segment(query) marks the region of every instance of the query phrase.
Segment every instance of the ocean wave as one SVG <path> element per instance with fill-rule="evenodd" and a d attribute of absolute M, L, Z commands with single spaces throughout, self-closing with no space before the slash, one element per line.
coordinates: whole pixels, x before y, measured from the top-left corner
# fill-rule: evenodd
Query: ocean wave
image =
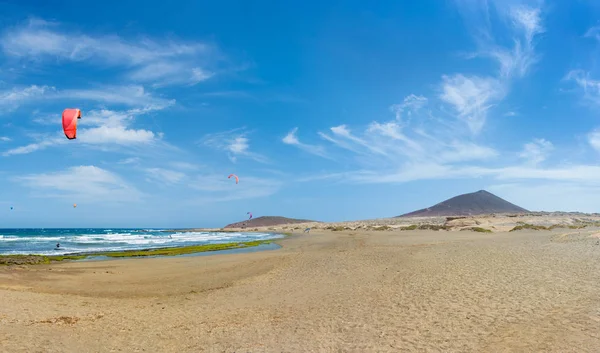
<path fill-rule="evenodd" d="M 88 229 L 81 229 L 77 230 L 56 230 L 52 232 L 40 231 L 36 234 L 26 233 L 15 235 L 0 234 L 0 254 L 24 254 L 57 255 L 82 252 L 92 252 L 147 249 L 157 248 L 238 242 L 283 238 L 282 234 L 266 233 L 243 233 L 239 232 L 233 233 L 207 232 L 163 232 L 157 233 L 139 232 L 129 229 L 125 232 L 120 232 L 116 229 L 110 233 L 108 228 L 104 230 Z M 56 242 L 61 244 L 60 249 L 55 249 Z"/>

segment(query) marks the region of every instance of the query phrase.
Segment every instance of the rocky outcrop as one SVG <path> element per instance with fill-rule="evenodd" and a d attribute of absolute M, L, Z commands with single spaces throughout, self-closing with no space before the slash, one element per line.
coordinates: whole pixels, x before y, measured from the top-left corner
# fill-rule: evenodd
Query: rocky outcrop
<path fill-rule="evenodd" d="M 261 227 L 266 227 L 282 225 L 304 223 L 314 223 L 318 221 L 296 219 L 277 216 L 263 216 L 248 220 L 230 224 L 224 227 L 225 229 L 230 228 L 238 228 Z"/>

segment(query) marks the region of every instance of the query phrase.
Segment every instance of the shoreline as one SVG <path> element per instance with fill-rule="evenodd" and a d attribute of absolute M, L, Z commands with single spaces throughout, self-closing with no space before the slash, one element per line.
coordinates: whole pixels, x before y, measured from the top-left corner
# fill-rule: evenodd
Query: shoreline
<path fill-rule="evenodd" d="M 268 239 L 251 241 L 183 246 L 154 248 L 127 250 L 102 251 L 98 252 L 82 252 L 59 255 L 39 255 L 33 254 L 23 255 L 19 254 L 9 255 L 0 255 L 0 266 L 21 265 L 32 265 L 47 264 L 68 261 L 105 261 L 111 259 L 136 258 L 150 258 L 180 256 L 186 256 L 211 252 L 220 252 L 245 249 L 257 247 L 274 243 L 281 247 L 276 241 L 291 237 L 292 233 L 272 233 L 284 236 L 282 238 Z M 96 258 L 93 260 L 87 260 L 91 258 Z"/>

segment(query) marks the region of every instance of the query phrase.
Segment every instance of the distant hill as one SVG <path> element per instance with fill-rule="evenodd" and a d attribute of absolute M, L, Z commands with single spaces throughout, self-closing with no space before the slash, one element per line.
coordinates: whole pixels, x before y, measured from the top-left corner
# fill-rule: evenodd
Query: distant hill
<path fill-rule="evenodd" d="M 230 224 L 223 228 L 261 227 L 281 225 L 312 222 L 317 222 L 310 220 L 296 219 L 277 216 L 262 216 L 248 220 Z"/>
<path fill-rule="evenodd" d="M 511 203 L 503 199 L 484 190 L 471 193 L 462 194 L 446 200 L 428 208 L 422 209 L 398 216 L 396 217 L 427 217 L 450 216 L 459 216 L 478 215 L 496 213 L 529 213 L 529 211 Z"/>

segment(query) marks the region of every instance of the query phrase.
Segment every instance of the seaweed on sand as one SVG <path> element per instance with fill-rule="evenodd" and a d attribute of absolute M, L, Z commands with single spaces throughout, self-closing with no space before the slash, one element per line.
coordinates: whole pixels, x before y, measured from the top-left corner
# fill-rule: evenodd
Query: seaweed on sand
<path fill-rule="evenodd" d="M 53 255 L 49 256 L 41 255 L 6 255 L 0 256 L 0 265 L 16 265 L 39 264 L 48 264 L 52 262 L 58 262 L 66 260 L 78 260 L 93 257 L 101 256 L 115 258 L 139 257 L 152 256 L 171 256 L 195 253 L 233 249 L 244 248 L 256 246 L 263 244 L 269 244 L 273 240 L 256 240 L 258 241 L 238 242 L 234 242 L 219 244 L 210 244 L 179 247 L 163 248 L 139 250 L 111 251 L 105 252 L 83 253 L 64 255 Z"/>

